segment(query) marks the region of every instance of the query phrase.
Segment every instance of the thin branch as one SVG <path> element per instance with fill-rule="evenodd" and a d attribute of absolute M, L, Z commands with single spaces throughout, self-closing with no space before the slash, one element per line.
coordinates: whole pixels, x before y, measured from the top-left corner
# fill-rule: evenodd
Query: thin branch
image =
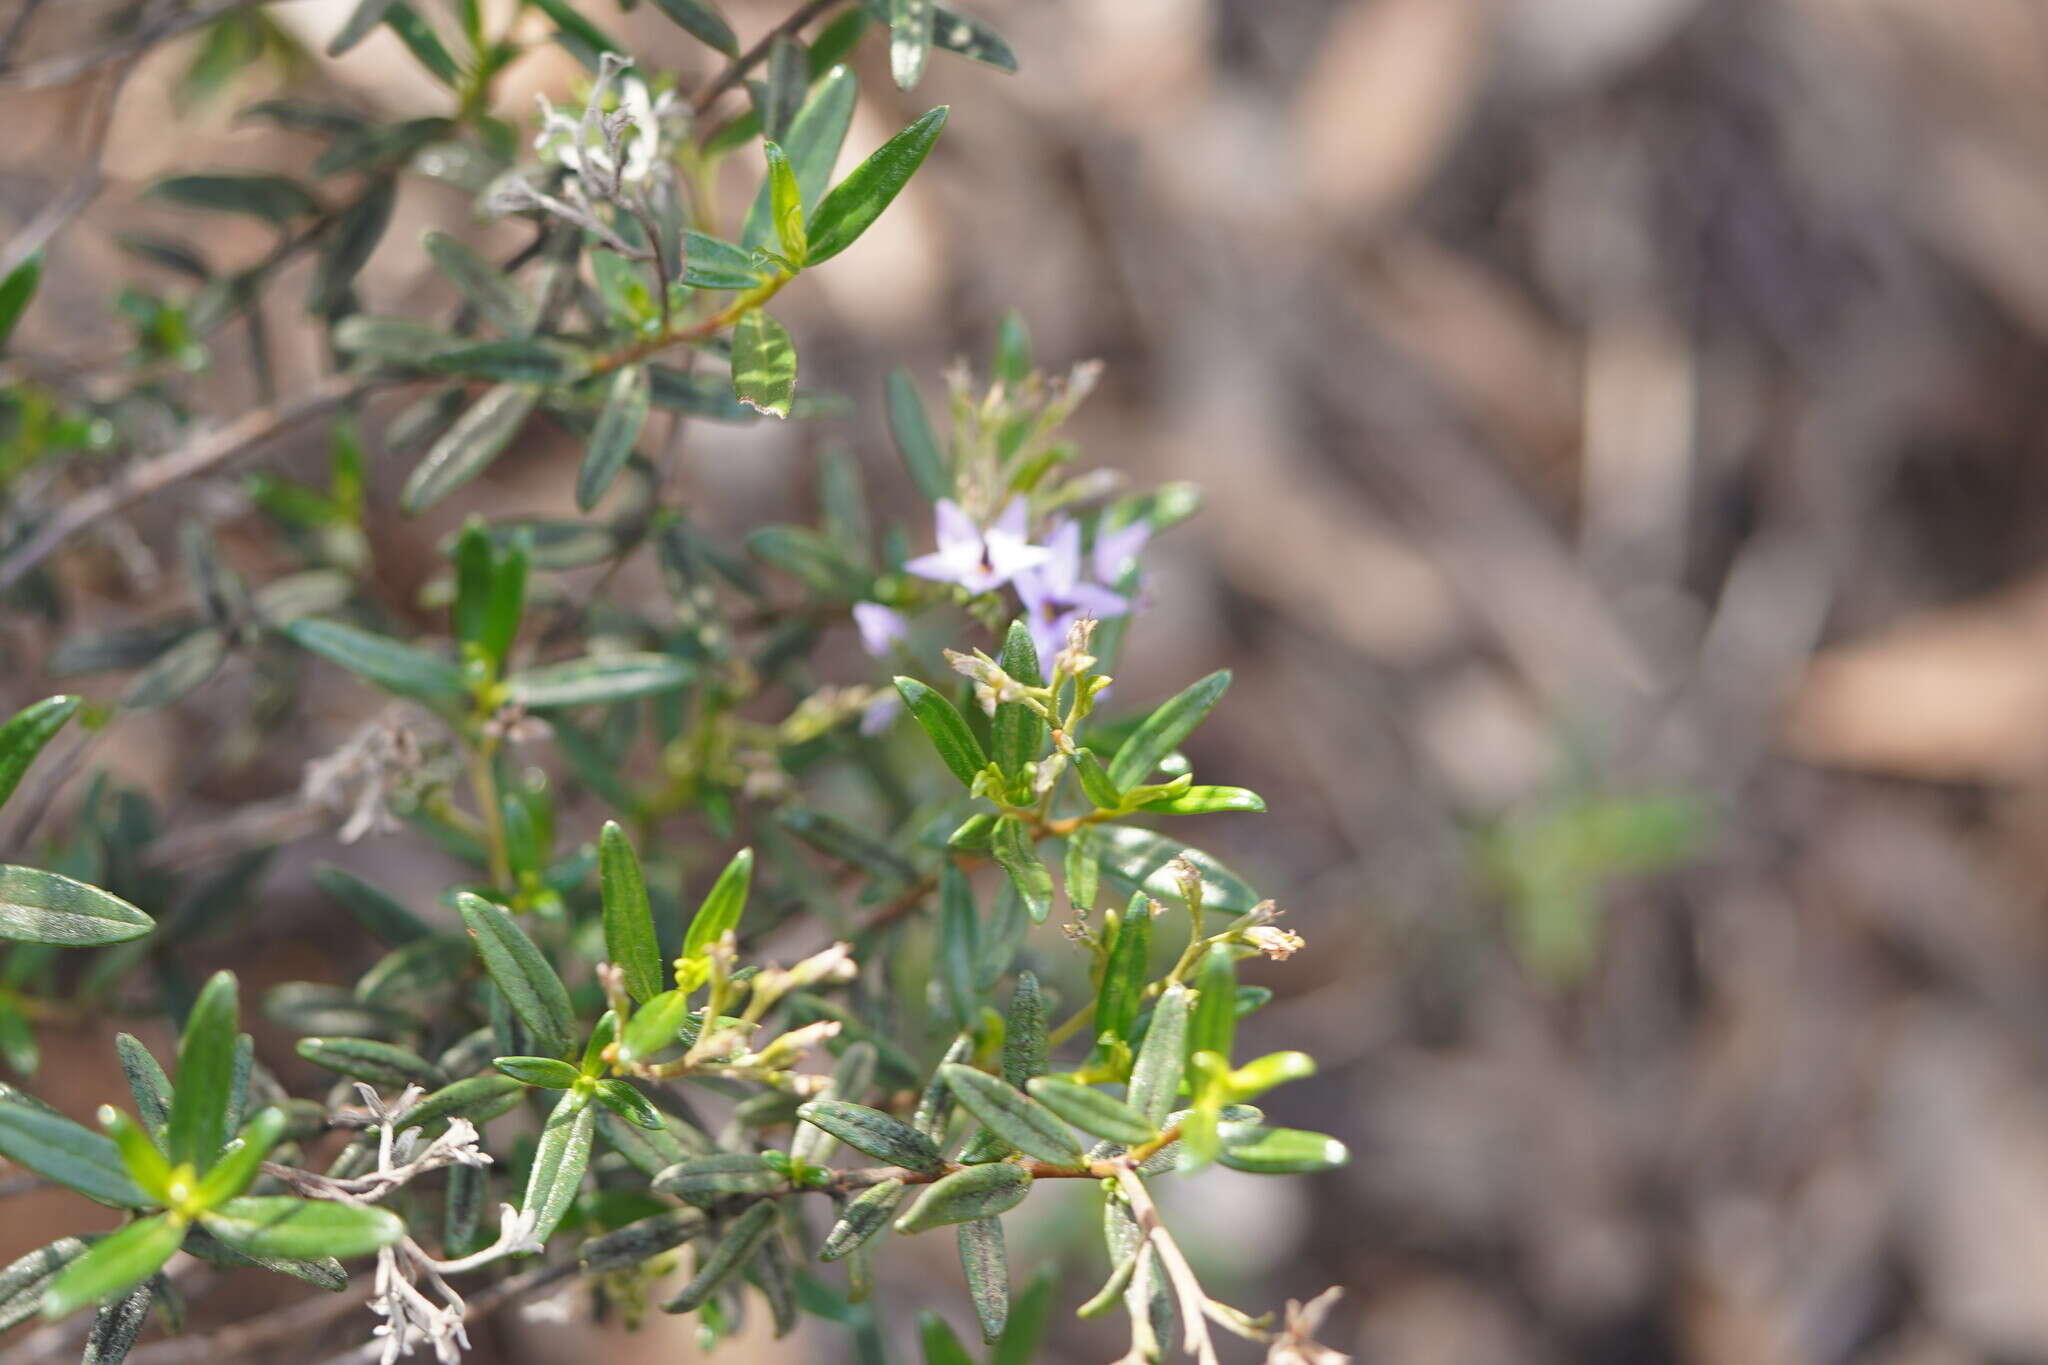
<path fill-rule="evenodd" d="M 689 107 L 693 115 L 701 115 L 723 94 L 741 83 L 749 70 L 766 58 L 777 38 L 792 34 L 843 0 L 809 0 L 800 9 L 774 27 L 752 47 L 733 60 L 724 71 L 691 98 Z"/>
<path fill-rule="evenodd" d="M 106 66 L 139 56 L 156 44 L 235 13 L 273 2 L 273 0 L 219 0 L 214 4 L 168 14 L 157 22 L 143 27 L 119 42 L 84 52 L 56 56 L 25 67 L 0 70 L 0 90 L 39 90 L 65 85 Z"/>
<path fill-rule="evenodd" d="M 259 408 L 177 450 L 137 463 L 109 482 L 92 489 L 64 505 L 23 544 L 0 560 L 0 592 L 8 591 L 69 538 L 110 515 L 179 483 L 232 461 L 296 425 L 325 415 L 379 384 L 352 376 L 330 376 L 284 405 Z"/>

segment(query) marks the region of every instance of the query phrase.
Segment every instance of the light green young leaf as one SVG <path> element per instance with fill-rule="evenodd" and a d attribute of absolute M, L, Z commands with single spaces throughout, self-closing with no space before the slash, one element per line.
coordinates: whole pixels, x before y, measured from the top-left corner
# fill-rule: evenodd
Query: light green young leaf
<path fill-rule="evenodd" d="M 771 140 L 763 142 L 767 166 L 767 186 L 770 196 L 771 214 L 783 255 L 794 265 L 801 267 L 806 259 L 808 247 L 802 196 L 788 156 L 779 144 Z"/>
<path fill-rule="evenodd" d="M 126 1225 L 99 1242 L 67 1266 L 43 1292 L 42 1315 L 53 1320 L 124 1291 L 155 1274 L 178 1248 L 184 1237 L 186 1223 L 167 1214 L 158 1214 Z"/>
<path fill-rule="evenodd" d="M 733 856 L 701 903 L 687 931 L 681 954 L 686 959 L 698 956 L 728 932 L 736 929 L 749 893 L 754 859 L 753 851 L 751 847 L 742 849 Z"/>
<path fill-rule="evenodd" d="M 530 1087 L 563 1090 L 573 1087 L 583 1076 L 576 1066 L 560 1059 L 543 1057 L 506 1056 L 493 1059 L 493 1064 L 499 1071 Z"/>
<path fill-rule="evenodd" d="M 1173 814 L 1198 814 L 1228 812 L 1260 813 L 1267 809 L 1265 802 L 1257 793 L 1241 787 L 1191 785 L 1179 794 L 1164 796 L 1144 802 L 1139 808 L 1147 812 Z"/>
<path fill-rule="evenodd" d="M 830 174 L 848 130 L 858 87 L 851 70 L 837 65 L 816 82 L 792 123 L 784 146 L 802 205 L 816 203 L 826 190 Z M 771 185 L 764 184 L 749 210 L 740 235 L 741 247 L 749 249 L 765 244 L 776 230 L 776 216 L 771 200 Z"/>
<path fill-rule="evenodd" d="M 605 945 L 608 958 L 621 969 L 627 990 L 637 1002 L 646 1003 L 664 990 L 663 966 L 651 906 L 638 858 L 622 827 L 615 821 L 606 822 L 600 838 L 600 884 Z"/>
<path fill-rule="evenodd" d="M 200 1217 L 201 1225 L 221 1241 L 251 1256 L 315 1259 L 324 1257 L 349 1258 L 368 1254 L 403 1237 L 406 1227 L 396 1214 L 381 1208 L 283 1196 L 248 1196 L 229 1200 Z"/>
<path fill-rule="evenodd" d="M 734 331 L 732 346 L 733 393 L 737 400 L 763 413 L 780 418 L 788 417 L 796 376 L 796 355 L 787 330 L 758 307 L 743 315 Z"/>
<path fill-rule="evenodd" d="M 1226 1126 L 1222 1136 L 1222 1147 L 1217 1159 L 1223 1165 L 1241 1171 L 1260 1174 L 1308 1174 L 1332 1169 L 1349 1163 L 1349 1152 L 1343 1143 L 1324 1134 L 1281 1128 Z"/>
<path fill-rule="evenodd" d="M 174 1164 L 191 1162 L 202 1174 L 212 1166 L 229 1134 L 229 1113 L 235 1081 L 238 1022 L 237 982 L 232 972 L 219 971 L 210 978 L 194 1004 L 181 1035 L 174 1090 L 166 1132 L 166 1154 Z"/>

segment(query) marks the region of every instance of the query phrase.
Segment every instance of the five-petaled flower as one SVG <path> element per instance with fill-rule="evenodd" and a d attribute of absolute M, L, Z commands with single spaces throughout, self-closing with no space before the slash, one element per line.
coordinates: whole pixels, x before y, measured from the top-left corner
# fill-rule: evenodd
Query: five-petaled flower
<path fill-rule="evenodd" d="M 1039 658 L 1049 659 L 1065 646 L 1070 627 L 1084 617 L 1102 618 L 1122 615 L 1129 611 L 1129 600 L 1108 588 L 1082 578 L 1081 527 L 1074 521 L 1062 521 L 1052 532 L 1045 547 L 1047 556 L 1043 563 L 1017 573 L 1015 583 Z M 1136 552 L 1126 532 L 1117 532 L 1120 542 L 1106 559 L 1098 542 L 1095 568 L 1111 562 L 1120 573 L 1123 559 Z"/>
<path fill-rule="evenodd" d="M 1047 548 L 1028 543 L 1028 507 L 1023 497 L 1013 498 L 986 529 L 978 526 L 963 508 L 948 498 L 936 503 L 936 551 L 910 560 L 903 567 L 910 573 L 932 580 L 957 584 L 976 594 L 993 591 L 1021 573 L 1046 563 L 1053 553 Z"/>
<path fill-rule="evenodd" d="M 909 633 L 909 624 L 900 612 L 876 602 L 858 602 L 852 605 L 852 614 L 865 649 L 871 655 L 878 658 L 888 657 L 894 647 L 906 640 Z"/>

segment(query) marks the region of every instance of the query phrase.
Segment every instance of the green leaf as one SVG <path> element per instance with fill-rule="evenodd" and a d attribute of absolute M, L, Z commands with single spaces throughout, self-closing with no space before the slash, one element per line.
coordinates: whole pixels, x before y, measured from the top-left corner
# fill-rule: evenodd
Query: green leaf
<path fill-rule="evenodd" d="M 533 0 L 534 4 L 556 23 L 562 32 L 574 38 L 594 55 L 609 51 L 623 53 L 625 49 L 582 15 L 566 0 Z"/>
<path fill-rule="evenodd" d="M 287 1115 L 280 1109 L 271 1106 L 260 1111 L 243 1128 L 238 1138 L 201 1182 L 194 1197 L 201 1206 L 211 1207 L 242 1193 L 256 1178 L 262 1161 L 282 1139 L 288 1125 Z"/>
<path fill-rule="evenodd" d="M 622 1063 L 630 1063 L 650 1058 L 676 1043 L 684 1021 L 690 1017 L 689 991 L 671 990 L 650 997 L 633 1014 L 620 1040 L 618 1057 Z"/>
<path fill-rule="evenodd" d="M 504 910 L 472 892 L 459 892 L 455 903 L 490 975 L 519 1019 L 527 1026 L 541 1050 L 560 1057 L 570 1050 L 575 1019 L 566 988 L 540 951 Z"/>
<path fill-rule="evenodd" d="M 638 1265 L 702 1234 L 708 1227 L 706 1215 L 695 1207 L 669 1210 L 644 1218 L 584 1243 L 577 1254 L 586 1274 L 601 1274 Z"/>
<path fill-rule="evenodd" d="M 1067 1127 L 1050 1109 L 1001 1079 L 957 1063 L 944 1066 L 945 1079 L 962 1105 L 978 1120 L 1012 1146 L 1030 1156 L 1057 1166 L 1077 1166 L 1083 1163 L 1083 1151 Z"/>
<path fill-rule="evenodd" d="M 488 380 L 547 386 L 580 376 L 587 368 L 587 358 L 558 342 L 537 338 L 510 338 L 482 341 L 435 351 L 426 361 L 427 368 L 445 373 Z"/>
<path fill-rule="evenodd" d="M 452 88 L 458 86 L 463 73 L 432 28 L 409 3 L 400 0 L 387 6 L 383 21 L 400 39 L 417 60 L 437 79 Z"/>
<path fill-rule="evenodd" d="M 940 900 L 938 976 L 954 1025 L 965 1030 L 975 1025 L 982 1004 L 979 986 L 980 930 L 970 881 L 951 858 L 941 864 L 939 882 Z"/>
<path fill-rule="evenodd" d="M 1038 758 L 1046 733 L 1045 721 L 1035 711 L 1021 703 L 998 704 L 991 729 L 991 756 L 1005 776 L 1016 782 L 1024 773 L 1026 764 Z M 1010 624 L 998 662 L 1009 676 L 1030 686 L 1041 686 L 1045 683 L 1027 622 L 1020 617 Z"/>
<path fill-rule="evenodd" d="M 506 339 L 525 337 L 533 329 L 534 311 L 531 302 L 512 279 L 459 238 L 438 229 L 430 229 L 421 239 L 427 254 L 481 318 Z"/>
<path fill-rule="evenodd" d="M 1084 825 L 1067 836 L 1064 858 L 1065 888 L 1070 904 L 1079 911 L 1092 911 L 1097 903 L 1099 887 L 1099 863 L 1095 851 L 1095 835 L 1092 828 Z"/>
<path fill-rule="evenodd" d="M 1215 944 L 1205 951 L 1196 980 L 1197 995 L 1188 1030 L 1188 1053 L 1212 1052 L 1227 1065 L 1233 1047 L 1236 1016 L 1236 974 L 1234 953 L 1224 944 Z"/>
<path fill-rule="evenodd" d="M 615 1114 L 642 1129 L 659 1132 L 667 1131 L 664 1118 L 638 1089 L 623 1079 L 606 1079 L 595 1082 L 594 1095 L 600 1103 Z"/>
<path fill-rule="evenodd" d="M 609 820 L 602 829 L 600 844 L 600 883 L 605 944 L 608 958 L 621 969 L 627 989 L 636 1001 L 645 1003 L 663 991 L 664 974 L 651 907 L 639 861 L 621 826 Z"/>
<path fill-rule="evenodd" d="M 75 947 L 120 943 L 148 933 L 155 923 L 135 907 L 105 891 L 54 873 L 24 866 L 0 865 L 0 938 Z"/>
<path fill-rule="evenodd" d="M 495 1058 L 493 1064 L 498 1070 L 528 1086 L 551 1089 L 567 1089 L 573 1087 L 583 1076 L 577 1067 L 559 1059 L 542 1057 L 507 1056 Z"/>
<path fill-rule="evenodd" d="M 558 1102 L 544 1125 L 531 1165 L 521 1210 L 535 1219 L 533 1237 L 544 1242 L 553 1232 L 575 1198 L 588 1163 L 596 1116 L 589 1095 L 569 1090 Z"/>
<path fill-rule="evenodd" d="M 788 156 L 777 142 L 770 140 L 763 142 L 768 171 L 766 186 L 770 194 L 771 215 L 784 256 L 799 269 L 805 261 L 808 248 L 802 195 Z"/>
<path fill-rule="evenodd" d="M 1045 998 L 1034 972 L 1024 971 L 1019 974 L 1005 1018 L 1004 1042 L 1002 1054 L 1002 1075 L 1013 1086 L 1022 1087 L 1029 1079 L 1046 1071 L 1048 1050 Z"/>
<path fill-rule="evenodd" d="M 1120 923 L 1098 990 L 1095 1026 L 1099 1034 L 1106 1033 L 1115 1038 L 1128 1040 L 1134 1028 L 1148 976 L 1153 915 L 1149 900 L 1142 891 L 1134 894 Z"/>
<path fill-rule="evenodd" d="M 901 1179 L 889 1179 L 868 1188 L 846 1203 L 821 1247 L 819 1259 L 827 1262 L 841 1259 L 869 1241 L 888 1224 L 907 1187 Z"/>
<path fill-rule="evenodd" d="M 360 314 L 353 314 L 336 322 L 330 334 L 333 346 L 341 353 L 402 369 L 420 369 L 444 350 L 459 344 L 459 339 L 432 326 L 409 319 L 376 317 Z"/>
<path fill-rule="evenodd" d="M 80 698 L 68 695 L 56 695 L 32 704 L 19 712 L 0 728 L 0 805 L 4 805 L 35 758 L 80 706 Z"/>
<path fill-rule="evenodd" d="M 681 954 L 684 959 L 698 957 L 728 932 L 736 929 L 749 894 L 754 860 L 753 850 L 749 846 L 737 852 L 722 871 L 700 905 L 687 930 Z"/>
<path fill-rule="evenodd" d="M 151 1207 L 155 1202 L 132 1179 L 114 1141 L 46 1108 L 11 1087 L 0 1087 L 0 1155 L 96 1202 L 116 1208 Z"/>
<path fill-rule="evenodd" d="M 787 32 L 775 32 L 769 41 L 768 56 L 762 78 L 747 83 L 762 136 L 767 140 L 784 141 L 802 102 L 809 75 L 809 65 L 802 42 Z"/>
<path fill-rule="evenodd" d="M 317 202 L 302 186 L 283 176 L 264 174 L 238 175 L 216 174 L 177 176 L 158 181 L 147 189 L 144 198 L 161 200 L 185 207 L 258 217 L 280 228 L 296 217 L 310 215 L 320 210 Z"/>
<path fill-rule="evenodd" d="M 1163 991 L 1132 1069 L 1128 1097 L 1129 1105 L 1155 1127 L 1162 1125 L 1173 1108 L 1184 1070 L 1190 998 L 1185 987 L 1175 984 Z"/>
<path fill-rule="evenodd" d="M 464 695 L 467 689 L 458 665 L 396 640 L 328 620 L 304 619 L 287 624 L 283 631 L 299 645 L 393 693 L 429 702 L 443 702 Z"/>
<path fill-rule="evenodd" d="M 915 87 L 923 73 L 934 38 L 934 6 L 931 0 L 890 0 L 890 58 L 892 78 L 900 90 L 908 91 Z"/>
<path fill-rule="evenodd" d="M 689 1159 L 657 1174 L 652 1183 L 655 1189 L 701 1206 L 711 1205 L 738 1195 L 763 1195 L 785 1191 L 789 1186 L 786 1175 L 767 1164 L 757 1153 L 718 1153 Z"/>
<path fill-rule="evenodd" d="M 686 230 L 683 237 L 685 252 L 683 283 L 695 288 L 746 290 L 761 284 L 765 278 L 762 268 L 754 264 L 750 250 L 693 230 Z"/>
<path fill-rule="evenodd" d="M 85 1252 L 88 1244 L 80 1238 L 67 1235 L 21 1257 L 0 1270 L 0 1333 L 25 1321 L 39 1310 L 44 1287 L 67 1265 Z"/>
<path fill-rule="evenodd" d="M 238 1024 L 237 982 L 231 971 L 216 972 L 203 987 L 186 1020 L 179 1047 L 174 1091 L 166 1133 L 166 1154 L 174 1164 L 191 1162 L 202 1174 L 212 1166 L 229 1134 L 229 1111 L 235 1079 Z"/>
<path fill-rule="evenodd" d="M 664 1312 L 685 1314 L 703 1306 L 722 1284 L 754 1257 L 773 1231 L 778 1212 L 773 1200 L 764 1200 L 752 1206 L 729 1226 L 720 1242 L 704 1260 L 696 1276 L 680 1291 L 663 1305 Z"/>
<path fill-rule="evenodd" d="M 1077 752 L 1075 766 L 1084 793 L 1098 809 L 1116 811 L 1123 810 L 1124 798 L 1122 791 L 1110 778 L 1107 771 L 1090 748 L 1083 747 Z"/>
<path fill-rule="evenodd" d="M 357 44 L 384 20 L 386 12 L 394 0 L 361 0 L 327 46 L 327 54 L 331 57 L 338 57 Z"/>
<path fill-rule="evenodd" d="M 733 393 L 737 400 L 763 413 L 780 418 L 788 417 L 796 376 L 796 356 L 787 330 L 758 307 L 743 316 L 734 330 L 732 346 Z"/>
<path fill-rule="evenodd" d="M 447 1078 L 440 1068 L 411 1050 L 383 1041 L 360 1038 L 306 1037 L 296 1043 L 295 1050 L 301 1058 L 337 1073 L 368 1082 L 381 1088 L 399 1089 L 413 1082 L 435 1087 L 446 1084 Z"/>
<path fill-rule="evenodd" d="M 1178 794 L 1144 802 L 1139 809 L 1149 812 L 1176 814 L 1198 814 L 1228 812 L 1264 812 L 1267 808 L 1265 802 L 1257 793 L 1241 787 L 1194 785 Z"/>
<path fill-rule="evenodd" d="M 1100 1090 L 1059 1076 L 1040 1076 L 1026 1083 L 1030 1094 L 1059 1117 L 1088 1133 L 1127 1146 L 1136 1146 L 1157 1136 L 1158 1130 L 1127 1104 Z"/>
<path fill-rule="evenodd" d="M 963 784 L 971 789 L 975 778 L 987 765 L 987 757 L 962 716 L 949 700 L 925 684 L 906 676 L 896 676 L 893 682 L 908 708 L 924 730 L 947 767 Z"/>
<path fill-rule="evenodd" d="M 502 383 L 491 389 L 471 407 L 438 439 L 409 476 L 400 494 L 400 507 L 409 514 L 420 512 L 478 475 L 499 456 L 519 432 L 539 398 L 540 390 L 530 384 Z"/>
<path fill-rule="evenodd" d="M 325 1257 L 349 1258 L 368 1254 L 401 1238 L 406 1227 L 396 1214 L 381 1208 L 283 1196 L 250 1196 L 227 1201 L 199 1219 L 204 1227 L 221 1241 L 249 1255 L 314 1259 Z"/>
<path fill-rule="evenodd" d="M 1220 670 L 1201 679 L 1153 711 L 1116 753 L 1107 771 L 1118 788 L 1126 790 L 1145 781 L 1159 765 L 1206 717 L 1231 683 L 1230 671 Z"/>
<path fill-rule="evenodd" d="M 926 1311 L 920 1313 L 918 1321 L 920 1342 L 924 1365 L 974 1365 L 973 1360 L 950 1326 L 934 1312 Z"/>
<path fill-rule="evenodd" d="M 708 0 L 653 0 L 655 6 L 692 36 L 730 57 L 740 56 L 740 46 L 731 28 Z"/>
<path fill-rule="evenodd" d="M 1327 1135 L 1299 1130 L 1266 1127 L 1234 1128 L 1226 1127 L 1217 1159 L 1223 1165 L 1241 1171 L 1260 1174 L 1309 1174 L 1332 1169 L 1348 1164 L 1349 1152 L 1343 1143 Z"/>
<path fill-rule="evenodd" d="M 909 371 L 899 367 L 891 372 L 887 381 L 887 410 L 890 429 L 897 449 L 919 492 L 929 500 L 951 497 L 954 490 L 950 462 L 938 443 Z"/>
<path fill-rule="evenodd" d="M 1052 876 L 1039 859 L 1031 837 L 1020 820 L 1006 816 L 997 825 L 990 846 L 991 854 L 1010 876 L 1034 923 L 1043 923 L 1049 914 L 1053 891 Z"/>
<path fill-rule="evenodd" d="M 894 1225 L 899 1234 L 915 1234 L 935 1227 L 993 1217 L 1016 1206 L 1027 1196 L 1033 1178 L 1025 1168 L 1012 1162 L 1000 1161 L 963 1168 L 927 1186 Z"/>
<path fill-rule="evenodd" d="M 934 46 L 1009 73 L 1018 71 L 1017 58 L 1007 42 L 994 30 L 979 20 L 941 5 L 934 5 Z"/>
<path fill-rule="evenodd" d="M 907 884 L 915 879 L 915 868 L 889 847 L 846 822 L 823 812 L 790 806 L 777 813 L 777 823 L 820 851 L 858 866 L 880 881 L 892 884 Z"/>
<path fill-rule="evenodd" d="M 810 264 L 823 263 L 847 248 L 875 221 L 923 161 L 944 126 L 949 110 L 944 105 L 927 113 L 883 145 L 822 199 L 809 222 Z"/>
<path fill-rule="evenodd" d="M 1256 892 L 1239 875 L 1207 853 L 1152 831 L 1112 824 L 1095 826 L 1101 870 L 1125 888 L 1141 888 L 1156 899 L 1179 902 L 1180 894 L 1169 866 L 1176 857 L 1185 857 L 1202 875 L 1204 888 L 1203 903 L 1207 910 L 1237 914 L 1247 913 L 1260 902 Z"/>
<path fill-rule="evenodd" d="M 672 655 L 639 652 L 589 657 L 536 667 L 506 679 L 507 699 L 531 709 L 606 704 L 674 690 L 690 682 L 695 673 L 691 663 Z"/>
<path fill-rule="evenodd" d="M 884 1112 L 844 1100 L 825 1099 L 806 1102 L 797 1108 L 797 1116 L 873 1159 L 929 1175 L 943 1168 L 943 1158 L 931 1140 L 908 1124 Z"/>
<path fill-rule="evenodd" d="M 848 131 L 858 87 L 851 70 L 836 65 L 818 81 L 793 120 L 783 147 L 793 172 L 799 201 L 803 204 L 817 203 L 826 190 L 830 174 Z M 749 210 L 739 239 L 743 248 L 750 249 L 764 244 L 776 229 L 777 219 L 771 196 L 772 183 L 765 183 Z"/>
<path fill-rule="evenodd" d="M 42 267 L 42 251 L 40 247 L 12 270 L 0 284 L 0 348 L 4 348 L 12 332 L 36 291 Z"/>
<path fill-rule="evenodd" d="M 646 366 L 634 365 L 619 369 L 608 386 L 605 404 L 590 438 L 577 476 L 576 501 L 580 510 L 589 511 L 599 502 L 631 455 L 647 420 L 651 404 L 651 383 Z"/>
<path fill-rule="evenodd" d="M 134 678 L 122 694 L 121 705 L 129 711 L 146 711 L 173 703 L 191 692 L 211 677 L 225 657 L 228 646 L 227 636 L 222 630 L 208 627 L 194 631 L 162 654 L 147 668 Z"/>
<path fill-rule="evenodd" d="M 92 1246 L 86 1253 L 70 1263 L 43 1292 L 42 1311 L 45 1318 L 56 1319 L 124 1291 L 153 1275 L 176 1251 L 184 1238 L 186 1223 L 167 1214 L 159 1214 L 126 1225 Z"/>
<path fill-rule="evenodd" d="M 406 1125 L 431 1130 L 431 1125 L 456 1117 L 466 1118 L 479 1125 L 515 1107 L 527 1088 L 511 1077 L 493 1073 L 483 1073 L 456 1081 L 426 1096 L 406 1114 Z"/>
<path fill-rule="evenodd" d="M 984 1342 L 993 1344 L 1003 1333 L 1009 1313 L 1009 1272 L 1001 1224 L 996 1218 L 971 1220 L 959 1225 L 957 1235 L 958 1251 Z"/>
<path fill-rule="evenodd" d="M 468 942 L 458 935 L 435 935 L 411 941 L 391 951 L 359 978 L 355 990 L 356 998 L 366 1004 L 388 1008 L 419 1017 L 429 1012 L 460 984 L 471 962 Z"/>
<path fill-rule="evenodd" d="M 396 200 L 396 179 L 389 174 L 372 178 L 362 192 L 334 222 L 322 238 L 308 304 L 311 312 L 324 315 L 340 312 L 350 297 L 353 283 L 374 252 L 389 225 Z"/>

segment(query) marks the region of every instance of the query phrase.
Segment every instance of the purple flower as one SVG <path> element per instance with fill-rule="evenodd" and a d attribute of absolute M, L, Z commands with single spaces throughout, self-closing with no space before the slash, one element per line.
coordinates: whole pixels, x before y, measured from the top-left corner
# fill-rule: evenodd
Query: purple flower
<path fill-rule="evenodd" d="M 878 603 L 870 602 L 857 602 L 852 607 L 852 614 L 859 631 L 863 646 L 870 655 L 879 658 L 887 657 L 895 647 L 906 639 L 909 633 L 909 623 L 899 612 Z"/>
<path fill-rule="evenodd" d="M 1045 563 L 1051 555 L 1046 548 L 1031 545 L 1028 540 L 1026 503 L 1022 497 L 1012 499 L 984 532 L 956 502 L 942 498 L 936 505 L 937 551 L 907 561 L 906 571 L 930 579 L 957 584 L 977 594 L 992 590 L 1011 580 L 1021 572 Z"/>
<path fill-rule="evenodd" d="M 858 731 L 862 736 L 872 738 L 887 732 L 903 710 L 903 703 L 899 694 L 892 689 L 878 694 L 865 707 L 858 725 Z"/>
<path fill-rule="evenodd" d="M 1041 565 L 1018 572 L 1015 582 L 1038 655 L 1045 666 L 1065 646 L 1068 630 L 1075 621 L 1085 616 L 1098 619 L 1125 614 L 1130 609 L 1126 598 L 1099 584 L 1081 579 L 1080 525 L 1070 521 L 1057 525 L 1047 542 L 1048 559 Z"/>
<path fill-rule="evenodd" d="M 1118 585 L 1150 539 L 1151 529 L 1149 523 L 1139 520 L 1115 530 L 1098 530 L 1092 553 L 1094 575 L 1099 582 L 1109 585 Z"/>

